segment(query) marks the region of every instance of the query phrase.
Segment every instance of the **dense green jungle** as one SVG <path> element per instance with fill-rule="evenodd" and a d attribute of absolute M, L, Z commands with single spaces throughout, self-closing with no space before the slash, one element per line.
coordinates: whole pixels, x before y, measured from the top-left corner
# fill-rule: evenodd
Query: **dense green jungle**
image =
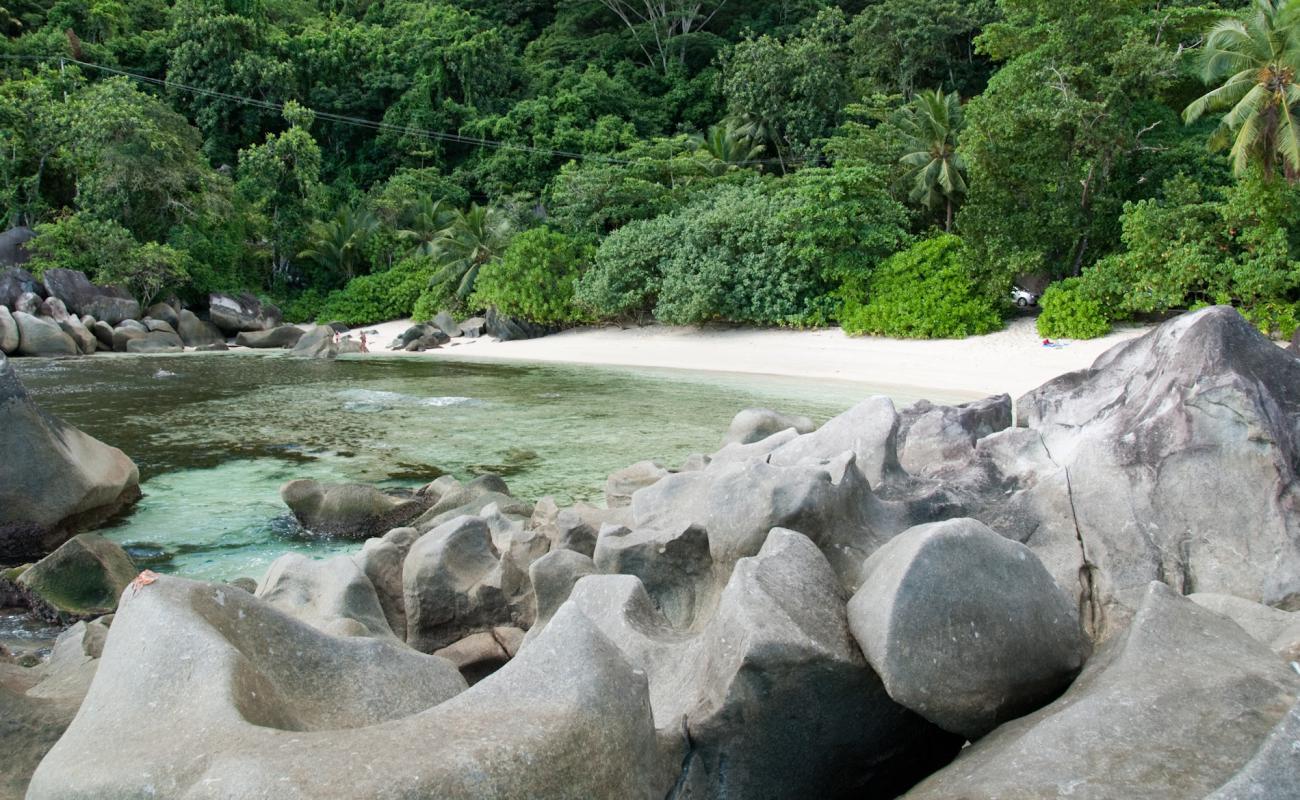
<path fill-rule="evenodd" d="M 1177 0 L 658 0 L 0 0 L 0 201 L 8 225 L 33 230 L 28 269 L 73 268 L 151 302 L 172 296 L 201 306 L 210 291 L 251 292 L 281 304 L 290 320 L 367 322 L 487 309 L 553 328 L 596 322 L 842 326 L 850 333 L 956 338 L 997 330 L 1013 311 L 1012 286 L 1042 294 L 1038 327 L 1043 336 L 1096 337 L 1118 322 L 1211 304 L 1232 303 L 1265 333 L 1290 337 L 1300 316 L 1299 133 L 1300 2 Z"/>

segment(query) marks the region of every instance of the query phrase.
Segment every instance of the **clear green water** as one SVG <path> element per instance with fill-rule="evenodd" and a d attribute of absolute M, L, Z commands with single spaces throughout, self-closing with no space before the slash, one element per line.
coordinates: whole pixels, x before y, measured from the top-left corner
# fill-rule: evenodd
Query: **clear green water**
<path fill-rule="evenodd" d="M 356 550 L 359 544 L 305 540 L 278 497 L 278 487 L 289 479 L 354 480 L 392 486 L 418 486 L 446 472 L 463 479 L 487 470 L 504 475 L 514 494 L 532 501 L 549 493 L 562 504 L 582 500 L 601 502 L 604 478 L 616 469 L 649 457 L 674 466 L 692 452 L 712 452 L 734 413 L 747 406 L 767 406 L 824 420 L 875 392 L 864 385 L 767 377 L 545 365 L 521 365 L 405 358 L 308 361 L 252 354 L 196 354 L 164 357 L 106 356 L 61 361 L 13 359 L 25 386 L 43 407 L 100 439 L 124 450 L 140 466 L 145 497 L 131 514 L 103 532 L 127 546 L 140 563 L 157 570 L 204 578 L 260 577 L 273 559 L 288 549 L 324 554 Z"/>

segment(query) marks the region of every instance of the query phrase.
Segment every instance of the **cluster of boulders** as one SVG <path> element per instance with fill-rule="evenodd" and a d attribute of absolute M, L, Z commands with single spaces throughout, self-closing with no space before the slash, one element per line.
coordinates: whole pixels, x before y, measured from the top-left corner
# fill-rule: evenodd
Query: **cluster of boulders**
<path fill-rule="evenodd" d="M 921 403 L 898 411 L 888 398 L 871 398 L 821 426 L 761 409 L 738 415 L 721 449 L 672 468 L 644 461 L 609 477 L 605 507 L 520 502 L 495 475 L 463 483 L 447 476 L 402 497 L 361 486 L 293 481 L 281 493 L 305 527 L 325 535 L 368 537 L 358 553 L 321 560 L 285 555 L 254 588 L 165 577 L 124 593 L 102 647 L 83 628 L 81 652 L 103 652 L 82 709 L 33 774 L 28 798 L 159 796 L 217 797 L 674 798 L 880 797 L 937 798 L 1280 798 L 1297 796 L 1300 717 L 1300 625 L 1300 362 L 1257 333 L 1231 308 L 1211 308 L 1176 319 L 1107 353 L 1090 369 L 1045 384 L 1013 405 L 1007 396 L 952 407 Z"/>
<path fill-rule="evenodd" d="M 388 345 L 388 349 L 420 352 L 439 348 L 456 339 L 476 339 L 488 335 L 500 341 L 507 341 L 537 338 L 556 331 L 552 328 L 502 314 L 494 308 L 489 308 L 485 316 L 475 316 L 458 322 L 450 312 L 441 311 L 429 322 L 412 325 Z"/>

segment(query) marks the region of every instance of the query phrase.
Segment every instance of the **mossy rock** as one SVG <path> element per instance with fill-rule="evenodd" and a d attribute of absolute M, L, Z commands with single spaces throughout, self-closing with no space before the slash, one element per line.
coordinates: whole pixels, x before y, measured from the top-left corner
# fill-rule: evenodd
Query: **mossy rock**
<path fill-rule="evenodd" d="M 118 545 L 96 534 L 82 534 L 75 537 L 26 571 L 18 578 L 17 583 L 67 619 L 84 619 L 111 613 L 116 609 L 120 595 L 137 574 L 137 568 L 127 553 Z"/>

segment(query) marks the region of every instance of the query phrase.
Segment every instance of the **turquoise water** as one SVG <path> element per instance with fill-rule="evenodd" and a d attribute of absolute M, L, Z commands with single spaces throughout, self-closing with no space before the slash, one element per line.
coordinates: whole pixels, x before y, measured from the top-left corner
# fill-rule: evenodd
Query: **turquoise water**
<path fill-rule="evenodd" d="M 294 478 L 365 481 L 387 486 L 417 486 L 448 472 L 462 479 L 487 471 L 503 474 L 515 495 L 531 500 L 550 494 L 563 504 L 579 501 L 602 502 L 604 477 L 623 466 L 649 458 L 674 467 L 691 453 L 714 451 L 733 414 L 747 406 L 767 406 L 824 420 L 876 392 L 860 384 L 769 377 L 548 365 L 523 365 L 408 358 L 371 358 L 309 361 L 250 354 L 191 354 L 155 357 L 109 356 L 56 360 L 12 360 L 28 389 L 43 407 L 131 456 L 141 468 L 143 499 L 131 514 L 101 532 L 125 545 L 143 566 L 203 579 L 259 578 L 273 559 L 288 549 L 324 554 L 357 550 L 360 544 L 307 541 L 278 498 L 278 486 Z"/>

